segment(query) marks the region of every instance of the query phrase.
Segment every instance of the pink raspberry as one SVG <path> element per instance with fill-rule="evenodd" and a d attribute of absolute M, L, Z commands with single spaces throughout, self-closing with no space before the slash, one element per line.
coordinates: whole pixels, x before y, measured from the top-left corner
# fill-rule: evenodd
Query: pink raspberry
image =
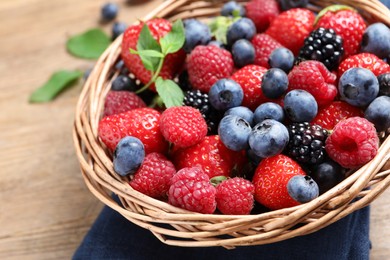
<path fill-rule="evenodd" d="M 137 95 L 133 92 L 125 91 L 109 91 L 105 99 L 104 112 L 104 116 L 108 116 L 110 115 L 122 113 L 133 109 L 144 107 L 146 107 L 146 105 L 142 99 Z"/>

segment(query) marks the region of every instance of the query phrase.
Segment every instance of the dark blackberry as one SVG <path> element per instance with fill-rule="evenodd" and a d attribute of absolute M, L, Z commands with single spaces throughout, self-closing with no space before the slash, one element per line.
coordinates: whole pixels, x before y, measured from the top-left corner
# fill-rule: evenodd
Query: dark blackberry
<path fill-rule="evenodd" d="M 302 123 L 293 123 L 288 126 L 289 136 L 289 142 L 286 149 L 288 155 L 297 161 L 302 163 L 313 164 L 318 164 L 324 161 L 326 156 L 325 145 L 325 141 L 329 133 L 319 125 L 312 125 L 307 122 Z"/>
<path fill-rule="evenodd" d="M 378 78 L 379 86 L 379 95 L 383 95 L 390 96 L 390 73 L 384 73 L 386 74 L 382 74 L 377 77 Z"/>
<path fill-rule="evenodd" d="M 341 36 L 337 35 L 333 29 L 327 29 L 320 27 L 312 32 L 304 41 L 304 46 L 301 48 L 298 56 L 303 59 L 310 60 L 316 60 L 320 61 L 331 71 L 337 68 L 340 62 L 344 52 L 343 45 L 343 41 Z"/>

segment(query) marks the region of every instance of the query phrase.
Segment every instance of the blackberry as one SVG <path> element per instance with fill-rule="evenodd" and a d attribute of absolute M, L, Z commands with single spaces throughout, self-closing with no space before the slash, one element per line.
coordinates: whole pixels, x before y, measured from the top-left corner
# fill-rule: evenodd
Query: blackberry
<path fill-rule="evenodd" d="M 386 74 L 382 74 L 377 77 L 378 78 L 379 86 L 379 95 L 383 95 L 390 96 L 390 73 L 384 73 Z"/>
<path fill-rule="evenodd" d="M 344 53 L 343 45 L 343 41 L 341 36 L 337 35 L 333 29 L 327 29 L 320 27 L 312 32 L 304 41 L 304 46 L 301 48 L 298 56 L 303 59 L 312 60 L 316 60 L 320 61 L 331 71 L 337 68 L 339 64 Z"/>
<path fill-rule="evenodd" d="M 286 149 L 288 155 L 297 161 L 302 163 L 313 164 L 318 164 L 324 161 L 326 156 L 325 145 L 325 141 L 329 133 L 319 125 L 312 125 L 306 121 L 302 123 L 293 123 L 288 126 L 289 136 L 289 142 Z"/>

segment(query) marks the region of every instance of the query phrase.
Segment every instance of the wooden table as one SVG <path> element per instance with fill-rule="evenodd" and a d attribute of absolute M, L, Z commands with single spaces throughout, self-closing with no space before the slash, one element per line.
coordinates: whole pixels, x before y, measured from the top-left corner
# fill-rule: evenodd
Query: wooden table
<path fill-rule="evenodd" d="M 111 25 L 100 25 L 98 21 L 100 13 L 100 6 L 106 1 L 86 0 L 61 0 L 56 1 L 38 0 L 0 0 L 0 7 L 0 204 L 0 259 L 66 259 L 70 258 L 102 207 L 101 203 L 90 194 L 82 180 L 74 150 L 71 133 L 75 107 L 82 85 L 81 81 L 77 86 L 65 91 L 55 101 L 44 104 L 29 104 L 27 100 L 31 92 L 46 81 L 51 73 L 60 69 L 76 69 L 85 70 L 93 66 L 94 62 L 77 59 L 66 53 L 65 44 L 67 37 L 93 27 L 99 26 L 109 32 Z M 373 203 L 371 236 L 373 244 L 372 259 L 390 259 L 390 223 L 390 190 Z M 116 1 L 121 7 L 119 19 L 129 24 L 142 17 L 164 0 L 140 1 L 134 4 L 127 4 L 123 1 Z"/>

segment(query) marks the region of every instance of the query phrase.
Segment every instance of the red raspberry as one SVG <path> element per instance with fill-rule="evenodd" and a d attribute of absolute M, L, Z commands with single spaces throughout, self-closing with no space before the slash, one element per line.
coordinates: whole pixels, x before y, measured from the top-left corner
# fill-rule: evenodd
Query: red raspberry
<path fill-rule="evenodd" d="M 178 107 L 171 107 L 167 109 L 162 113 L 160 121 L 160 129 L 162 134 L 166 140 L 174 144 L 175 146 L 185 148 L 196 144 L 202 141 L 207 134 L 207 124 L 205 120 L 199 110 L 195 108 L 187 106 L 180 106 Z"/>
<path fill-rule="evenodd" d="M 216 190 L 212 184 L 210 183 L 208 175 L 199 167 L 194 167 L 192 168 L 184 168 L 180 170 L 172 177 L 171 181 L 171 185 L 168 192 L 168 201 L 171 205 L 175 206 L 195 212 L 207 214 L 211 214 L 215 211 L 216 207 L 216 202 L 215 198 L 216 194 Z"/>
<path fill-rule="evenodd" d="M 353 168 L 360 167 L 374 158 L 377 153 L 379 142 L 376 130 L 373 124 L 368 121 L 367 119 L 359 117 L 352 117 L 341 121 L 334 127 L 333 131 L 326 141 L 325 147 L 329 157 L 345 168 Z"/>
<path fill-rule="evenodd" d="M 266 30 L 274 18 L 278 16 L 280 12 L 279 6 L 277 1 L 273 0 L 250 0 L 245 6 L 246 12 L 246 16 L 253 21 L 256 27 L 257 31 L 258 32 L 262 32 Z"/>
<path fill-rule="evenodd" d="M 210 45 L 208 46 L 197 46 L 190 54 L 187 58 L 187 69 L 189 77 L 189 80 L 194 89 L 198 89 L 204 93 L 208 93 L 211 87 L 214 83 L 220 79 L 229 77 L 232 73 L 234 68 L 234 64 L 232 56 L 230 52 L 216 46 Z"/>
<path fill-rule="evenodd" d="M 262 34 L 257 34 L 253 37 L 251 41 L 255 49 L 255 59 L 254 64 L 267 68 L 271 68 L 268 62 L 269 58 L 269 57 L 273 51 L 277 48 L 283 47 L 282 45 L 270 36 L 264 33 L 260 33 Z"/>
<path fill-rule="evenodd" d="M 217 207 L 223 214 L 230 215 L 245 215 L 249 214 L 253 208 L 254 204 L 254 185 L 248 180 L 238 177 L 228 179 L 220 183 L 216 188 L 216 197 Z"/>
<path fill-rule="evenodd" d="M 338 76 L 341 77 L 343 73 L 347 70 L 351 68 L 357 67 L 364 68 L 371 70 L 376 76 L 378 76 L 382 74 L 390 72 L 390 65 L 385 62 L 379 58 L 375 55 L 370 53 L 362 53 L 354 55 L 353 55 L 347 58 L 343 61 L 341 63 L 339 66 L 338 71 Z"/>
<path fill-rule="evenodd" d="M 244 97 L 242 102 L 242 106 L 246 106 L 252 110 L 254 110 L 261 104 L 269 100 L 264 96 L 264 95 L 261 89 L 262 78 L 267 69 L 263 67 L 256 65 L 247 65 L 234 73 L 231 78 L 241 85 L 244 93 Z"/>
<path fill-rule="evenodd" d="M 304 61 L 293 67 L 293 68 L 288 75 L 289 82 L 288 91 L 296 89 L 302 89 L 307 91 L 313 95 L 317 102 L 319 106 L 322 106 L 331 103 L 337 95 L 338 91 L 335 85 L 336 81 L 336 76 L 327 69 L 323 63 L 316 61 L 308 60 L 310 61 Z"/>
<path fill-rule="evenodd" d="M 107 116 L 100 120 L 98 128 L 98 134 L 104 144 L 112 151 L 114 151 L 117 144 L 124 136 L 134 136 L 141 140 L 145 147 L 145 152 L 149 153 L 153 152 L 166 153 L 168 148 L 168 144 L 165 140 L 160 131 L 160 127 L 159 123 L 160 119 L 160 113 L 154 109 L 148 108 L 138 108 L 120 114 L 116 114 L 109 116 Z"/>
<path fill-rule="evenodd" d="M 274 210 L 298 205 L 300 204 L 290 196 L 287 189 L 287 183 L 293 176 L 300 175 L 305 175 L 305 173 L 297 162 L 286 156 L 281 154 L 272 157 L 266 158 L 262 160 L 256 169 L 255 174 L 252 181 L 255 187 L 255 200 L 270 209 Z"/>
<path fill-rule="evenodd" d="M 105 99 L 104 112 L 104 116 L 107 116 L 124 112 L 137 108 L 146 107 L 146 105 L 142 99 L 139 96 L 132 92 L 126 91 L 109 91 Z"/>
<path fill-rule="evenodd" d="M 131 187 L 140 192 L 148 196 L 155 198 L 161 198 L 165 197 L 168 190 L 170 186 L 170 181 L 173 176 L 176 172 L 175 168 L 172 162 L 167 159 L 164 155 L 157 153 L 150 153 L 146 155 L 146 156 L 142 164 L 135 174 L 130 182 Z"/>
<path fill-rule="evenodd" d="M 332 130 L 337 123 L 342 120 L 348 118 L 357 116 L 362 117 L 364 116 L 363 111 L 359 108 L 351 105 L 343 101 L 335 101 L 324 107 L 319 109 L 317 116 L 313 119 L 312 124 L 316 124 L 328 130 Z"/>
<path fill-rule="evenodd" d="M 198 144 L 188 148 L 175 150 L 172 155 L 174 163 L 177 169 L 188 167 L 200 166 L 208 174 L 210 178 L 217 176 L 224 176 L 228 177 L 232 175 L 234 170 L 242 167 L 246 159 L 244 152 L 236 152 L 229 149 L 221 142 L 218 135 L 211 136 L 207 136 Z"/>
<path fill-rule="evenodd" d="M 272 37 L 281 44 L 292 51 L 294 55 L 298 55 L 300 49 L 304 43 L 304 39 L 309 35 L 312 30 L 315 19 L 314 13 L 307 9 L 301 8 L 294 8 L 283 12 L 277 17 L 272 21 L 269 27 L 265 32 Z"/>

